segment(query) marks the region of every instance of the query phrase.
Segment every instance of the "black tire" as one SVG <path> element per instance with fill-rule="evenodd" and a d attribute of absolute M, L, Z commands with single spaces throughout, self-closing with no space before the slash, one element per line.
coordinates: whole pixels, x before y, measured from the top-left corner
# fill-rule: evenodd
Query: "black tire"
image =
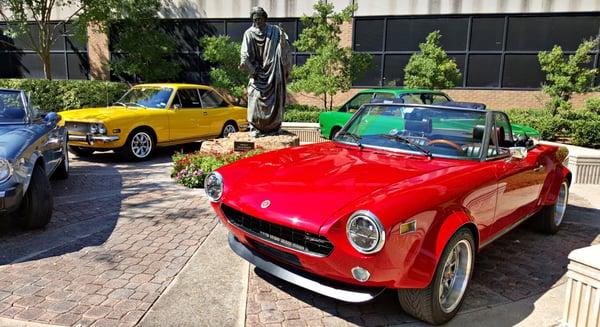
<path fill-rule="evenodd" d="M 124 146 L 121 152 L 128 160 L 135 161 L 141 161 L 150 159 L 156 147 L 155 145 L 156 141 L 154 134 L 151 130 L 144 128 L 140 128 L 135 130 L 130 133 Z"/>
<path fill-rule="evenodd" d="M 39 166 L 35 166 L 28 189 L 24 196 L 20 207 L 17 213 L 17 224 L 24 229 L 36 229 L 41 228 L 47 225 L 51 219 L 53 207 L 53 198 L 51 195 L 51 190 L 49 181 L 43 169 Z"/>
<path fill-rule="evenodd" d="M 70 151 L 80 157 L 88 157 L 94 154 L 94 150 L 90 148 L 79 147 L 77 146 L 69 146 L 69 151 Z"/>
<path fill-rule="evenodd" d="M 341 129 L 341 127 L 337 126 L 336 126 L 332 128 L 329 139 L 332 140 L 335 136 Z"/>
<path fill-rule="evenodd" d="M 437 325 L 442 324 L 453 318 L 460 309 L 464 300 L 464 295 L 472 274 L 475 261 L 474 253 L 475 253 L 473 233 L 467 228 L 460 228 L 454 235 L 447 244 L 437 266 L 436 271 L 432 280 L 428 287 L 423 289 L 398 289 L 398 296 L 401 307 L 407 313 L 430 324 Z M 446 262 L 453 248 L 460 243 L 464 246 L 466 245 L 464 241 L 469 243 L 471 251 L 471 262 L 463 293 L 454 308 L 447 312 L 443 310 L 439 300 L 440 286 Z"/>
<path fill-rule="evenodd" d="M 220 136 L 221 138 L 225 138 L 231 133 L 236 132 L 239 130 L 237 126 L 234 122 L 228 122 L 223 126 L 222 131 Z"/>
<path fill-rule="evenodd" d="M 546 234 L 556 234 L 561 226 L 568 201 L 569 189 L 568 180 L 564 180 L 559 191 L 559 195 L 555 204 L 544 207 L 530 219 L 529 225 L 539 232 Z M 562 195 L 564 198 L 560 199 Z M 560 202 L 564 200 L 564 202 Z"/>
<path fill-rule="evenodd" d="M 67 148 L 68 147 L 65 142 L 65 145 L 63 149 L 63 157 L 60 164 L 59 165 L 54 172 L 52 177 L 55 179 L 67 179 L 69 175 L 70 166 L 69 159 L 69 154 Z"/>

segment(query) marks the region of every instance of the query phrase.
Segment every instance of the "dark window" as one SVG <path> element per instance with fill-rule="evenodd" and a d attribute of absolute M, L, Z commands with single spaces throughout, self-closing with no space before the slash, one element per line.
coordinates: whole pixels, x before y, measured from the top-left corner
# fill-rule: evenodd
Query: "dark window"
<path fill-rule="evenodd" d="M 381 82 L 381 55 L 372 55 L 372 66 L 363 76 L 359 78 L 355 81 L 355 85 L 364 86 L 379 86 Z"/>
<path fill-rule="evenodd" d="M 466 56 L 462 54 L 449 54 L 448 57 L 454 60 L 461 75 L 460 74 L 461 77 L 457 83 L 457 87 L 458 85 L 459 87 L 463 85 L 463 81 L 465 77 L 465 60 Z"/>
<path fill-rule="evenodd" d="M 509 17 L 508 31 L 507 50 L 512 51 L 529 51 L 550 50 L 556 44 L 560 45 L 565 51 L 575 51 L 582 40 L 592 38 L 598 35 L 600 24 L 600 19 L 596 16 L 565 16 L 563 17 Z"/>
<path fill-rule="evenodd" d="M 419 51 L 419 44 L 425 42 L 427 35 L 435 30 L 439 30 L 442 36 L 440 43 L 446 51 L 462 51 L 466 50 L 466 44 L 468 25 L 468 18 L 402 18 L 400 19 L 388 19 L 386 42 L 386 50 L 393 51 Z"/>
<path fill-rule="evenodd" d="M 354 51 L 379 51 L 383 50 L 383 43 L 384 19 L 362 19 L 356 21 L 355 29 Z"/>
<path fill-rule="evenodd" d="M 408 63 L 411 55 L 393 55 L 389 54 L 385 56 L 384 75 L 384 86 L 402 86 L 404 82 L 404 68 Z"/>
<path fill-rule="evenodd" d="M 219 95 L 214 92 L 210 90 L 205 90 L 201 89 L 199 90 L 203 109 L 204 108 L 212 108 L 225 107 L 228 105 L 227 104 Z"/>
<path fill-rule="evenodd" d="M 301 66 L 305 64 L 310 55 L 304 54 L 300 54 L 296 55 L 296 64 L 297 66 Z"/>
<path fill-rule="evenodd" d="M 201 104 L 197 89 L 179 89 L 177 92 L 177 97 L 181 106 L 181 108 L 200 108 Z"/>
<path fill-rule="evenodd" d="M 498 17 L 496 18 L 473 18 L 470 44 L 470 50 L 475 50 L 490 51 L 495 50 L 499 51 L 502 50 L 502 46 L 504 30 L 504 25 L 505 17 Z"/>
<path fill-rule="evenodd" d="M 544 79 L 544 76 L 541 71 L 538 60 L 537 55 L 506 55 L 505 57 L 503 81 L 503 87 L 534 88 L 539 88 Z"/>
<path fill-rule="evenodd" d="M 200 20 L 198 22 L 199 35 L 200 37 L 206 35 L 212 36 L 219 35 L 224 35 L 225 33 L 225 23 L 221 21 L 221 22 L 204 21 Z"/>
<path fill-rule="evenodd" d="M 375 99 L 394 99 L 395 97 L 394 93 L 390 93 L 378 92 L 379 93 L 375 93 L 373 97 Z"/>
<path fill-rule="evenodd" d="M 467 86 L 474 87 L 499 87 L 499 75 L 500 71 L 501 55 L 470 55 L 469 57 L 467 82 Z"/>
<path fill-rule="evenodd" d="M 177 52 L 189 52 L 196 51 L 198 47 L 200 35 L 198 34 L 197 27 L 197 23 L 193 21 L 181 21 L 163 20 L 161 23 L 161 28 L 175 44 L 175 48 Z"/>
<path fill-rule="evenodd" d="M 252 26 L 252 23 L 248 21 L 227 21 L 226 24 L 227 35 L 229 35 L 231 39 L 232 40 L 236 42 L 241 42 L 243 38 L 244 33 L 248 28 Z"/>
<path fill-rule="evenodd" d="M 67 54 L 69 79 L 88 79 L 89 69 L 89 65 L 87 53 L 72 53 Z"/>
<path fill-rule="evenodd" d="M 180 79 L 187 82 L 199 83 L 203 83 L 208 82 L 208 78 L 209 66 L 203 63 L 199 55 L 192 53 L 188 54 L 179 54 L 175 56 L 175 59 L 179 64 L 181 68 Z"/>
<path fill-rule="evenodd" d="M 284 31 L 288 36 L 290 43 L 293 43 L 297 38 L 295 22 L 293 21 L 286 21 L 268 20 L 268 23 L 273 25 L 280 26 L 282 27 Z"/>

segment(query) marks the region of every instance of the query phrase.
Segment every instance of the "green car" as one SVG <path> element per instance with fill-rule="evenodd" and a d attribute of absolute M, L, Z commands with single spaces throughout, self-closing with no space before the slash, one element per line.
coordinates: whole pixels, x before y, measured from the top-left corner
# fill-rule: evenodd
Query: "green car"
<path fill-rule="evenodd" d="M 339 111 L 322 112 L 319 117 L 320 132 L 322 136 L 327 139 L 332 139 L 337 133 L 363 104 L 369 103 L 375 99 L 387 100 L 400 99 L 402 103 L 413 104 L 426 104 L 430 105 L 435 104 L 443 105 L 453 101 L 449 96 L 440 91 L 417 89 L 389 88 L 383 88 L 381 89 L 369 89 L 360 91 L 352 98 L 340 107 Z M 535 138 L 539 138 L 540 134 L 537 130 L 526 126 L 515 124 L 511 124 L 513 132 L 516 136 L 522 136 L 526 134 L 530 137 Z"/>

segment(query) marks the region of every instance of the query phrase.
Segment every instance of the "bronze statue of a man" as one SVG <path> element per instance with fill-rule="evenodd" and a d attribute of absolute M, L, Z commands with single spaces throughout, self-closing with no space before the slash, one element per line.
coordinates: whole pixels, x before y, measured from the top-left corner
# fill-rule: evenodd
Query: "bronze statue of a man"
<path fill-rule="evenodd" d="M 291 48 L 287 35 L 280 27 L 266 23 L 268 15 L 262 7 L 253 7 L 251 11 L 252 26 L 245 31 L 241 47 L 241 59 L 240 68 L 249 73 L 250 77 L 248 88 L 248 120 L 252 128 L 264 134 L 280 131 L 286 99 L 286 83 L 292 68 L 292 61 Z"/>

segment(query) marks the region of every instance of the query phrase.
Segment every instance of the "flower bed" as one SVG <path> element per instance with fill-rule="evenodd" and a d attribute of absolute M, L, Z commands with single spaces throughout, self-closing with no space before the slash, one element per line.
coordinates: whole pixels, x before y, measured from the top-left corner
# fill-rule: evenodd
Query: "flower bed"
<path fill-rule="evenodd" d="M 206 153 L 198 151 L 193 153 L 186 154 L 182 153 L 176 153 L 172 158 L 174 163 L 171 175 L 178 183 L 190 188 L 198 188 L 203 187 L 206 176 L 219 167 L 229 164 L 241 159 L 247 158 L 265 151 L 261 149 L 256 149 L 246 152 L 232 152 L 224 154 Z"/>

